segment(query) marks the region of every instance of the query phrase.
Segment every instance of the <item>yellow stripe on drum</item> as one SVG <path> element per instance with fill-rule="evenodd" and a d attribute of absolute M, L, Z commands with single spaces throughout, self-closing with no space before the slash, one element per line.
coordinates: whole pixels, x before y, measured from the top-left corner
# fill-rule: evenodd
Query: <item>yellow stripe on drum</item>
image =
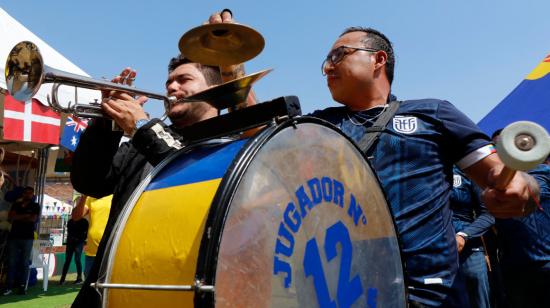
<path fill-rule="evenodd" d="M 110 282 L 115 283 L 176 285 L 193 285 L 200 245 L 209 208 L 220 183 L 221 178 L 207 181 L 143 192 L 132 211 L 121 235 L 115 257 Z M 108 307 L 193 307 L 193 292 L 173 291 L 128 290 L 111 289 L 108 294 Z"/>

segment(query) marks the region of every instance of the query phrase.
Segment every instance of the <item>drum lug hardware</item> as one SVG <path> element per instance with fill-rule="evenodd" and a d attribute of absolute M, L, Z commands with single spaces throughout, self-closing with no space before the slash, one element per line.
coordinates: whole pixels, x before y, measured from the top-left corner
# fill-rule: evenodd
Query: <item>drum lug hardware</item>
<path fill-rule="evenodd" d="M 285 115 L 281 116 L 277 116 L 273 118 L 273 122 L 274 124 L 278 124 L 283 122 L 289 119 L 290 117 L 288 115 Z"/>
<path fill-rule="evenodd" d="M 176 291 L 182 291 L 204 293 L 212 293 L 215 291 L 215 287 L 212 285 L 205 285 L 197 279 L 193 285 L 166 285 L 144 284 L 113 283 L 99 283 L 101 282 L 92 283 L 89 285 L 97 291 L 101 289 L 119 289 L 142 290 L 153 290 Z"/>
<path fill-rule="evenodd" d="M 197 293 L 212 293 L 215 291 L 215 287 L 211 285 L 205 285 L 199 280 L 195 280 L 194 288 Z"/>

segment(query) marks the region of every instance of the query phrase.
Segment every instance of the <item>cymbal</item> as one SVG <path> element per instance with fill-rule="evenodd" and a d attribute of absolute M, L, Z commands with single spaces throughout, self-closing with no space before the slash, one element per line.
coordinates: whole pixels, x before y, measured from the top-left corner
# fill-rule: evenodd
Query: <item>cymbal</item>
<path fill-rule="evenodd" d="M 181 53 L 186 57 L 195 62 L 207 65 L 216 66 L 228 66 L 243 63 L 255 57 L 263 50 L 265 43 L 264 39 L 260 33 L 250 27 L 238 24 L 224 23 L 202 25 L 194 28 L 185 33 L 181 38 L 178 45 Z"/>
<path fill-rule="evenodd" d="M 185 101 L 201 101 L 208 102 L 216 108 L 220 110 L 231 107 L 233 107 L 240 103 L 245 101 L 248 95 L 252 85 L 254 83 L 272 71 L 272 69 L 266 69 L 219 85 L 185 98 Z"/>

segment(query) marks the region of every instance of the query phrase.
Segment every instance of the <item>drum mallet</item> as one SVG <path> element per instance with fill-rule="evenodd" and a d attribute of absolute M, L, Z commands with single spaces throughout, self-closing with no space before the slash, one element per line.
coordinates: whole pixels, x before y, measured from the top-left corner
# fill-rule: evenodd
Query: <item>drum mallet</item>
<path fill-rule="evenodd" d="M 506 126 L 499 135 L 496 145 L 497 153 L 505 166 L 496 181 L 495 188 L 504 190 L 515 174 L 516 170 L 525 171 L 531 170 L 544 161 L 550 153 L 550 138 L 545 128 L 540 125 L 533 122 L 525 121 L 519 121 Z"/>

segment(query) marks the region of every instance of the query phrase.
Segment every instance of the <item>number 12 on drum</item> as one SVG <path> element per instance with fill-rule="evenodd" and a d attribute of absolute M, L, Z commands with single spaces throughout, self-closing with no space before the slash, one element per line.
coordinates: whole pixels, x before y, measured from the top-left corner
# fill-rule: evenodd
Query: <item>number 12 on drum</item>
<path fill-rule="evenodd" d="M 348 230 L 342 222 L 339 221 L 327 229 L 324 245 L 324 252 L 327 262 L 331 261 L 338 255 L 337 246 L 339 243 L 341 247 L 341 259 L 336 297 L 338 307 L 349 307 L 356 302 L 363 293 L 364 290 L 359 276 L 355 275 L 350 278 L 350 274 L 352 257 L 352 244 Z M 303 266 L 306 277 L 312 277 L 314 284 L 318 302 L 320 307 L 337 307 L 336 303 L 330 296 L 322 264 L 319 248 L 316 239 L 312 238 L 307 242 L 303 262 Z M 376 307 L 376 300 L 377 290 L 369 287 L 367 297 L 367 307 Z"/>

